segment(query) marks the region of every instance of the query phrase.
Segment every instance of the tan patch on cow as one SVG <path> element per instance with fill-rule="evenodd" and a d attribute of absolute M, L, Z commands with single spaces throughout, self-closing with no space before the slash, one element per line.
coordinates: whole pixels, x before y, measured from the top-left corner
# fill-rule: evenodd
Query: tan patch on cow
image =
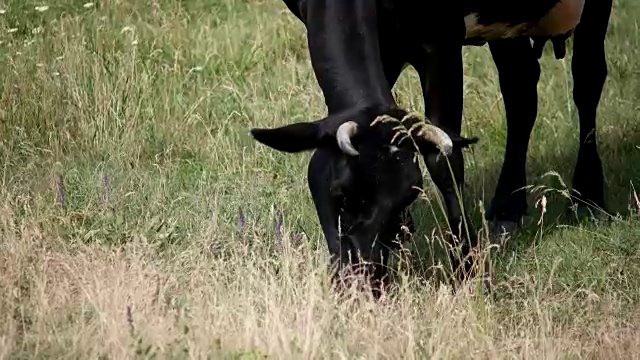
<path fill-rule="evenodd" d="M 505 23 L 479 24 L 477 14 L 472 14 L 468 15 L 464 18 L 466 30 L 466 38 L 482 38 L 488 40 L 493 40 L 535 35 L 542 36 L 548 36 L 564 34 L 574 29 L 579 24 L 584 6 L 584 0 L 560 0 L 560 2 L 543 17 L 537 24 L 523 23 L 524 24 L 510 25 Z"/>
<path fill-rule="evenodd" d="M 525 34 L 526 32 L 531 26 L 525 23 L 516 25 L 509 25 L 505 23 L 496 23 L 484 25 L 478 23 L 478 18 L 477 14 L 472 14 L 465 16 L 466 38 L 475 38 L 477 37 L 489 40 L 503 39 L 516 37 Z"/>
<path fill-rule="evenodd" d="M 528 34 L 529 35 L 550 36 L 563 34 L 575 29 L 575 27 L 579 24 L 584 6 L 584 0 L 562 0 L 547 14 L 541 20 Z"/>

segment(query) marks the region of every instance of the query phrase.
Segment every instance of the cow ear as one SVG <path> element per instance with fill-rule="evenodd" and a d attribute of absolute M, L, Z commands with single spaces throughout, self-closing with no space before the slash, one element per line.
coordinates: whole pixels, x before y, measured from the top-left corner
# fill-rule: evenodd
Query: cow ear
<path fill-rule="evenodd" d="M 249 130 L 255 140 L 276 150 L 291 153 L 295 153 L 304 151 L 314 149 L 320 146 L 321 139 L 320 132 L 320 127 L 318 123 L 300 122 L 272 129 L 260 128 L 256 128 Z"/>
<path fill-rule="evenodd" d="M 480 140 L 476 137 L 469 138 L 458 136 L 450 137 L 453 145 L 453 149 L 460 149 L 467 148 L 476 143 Z M 431 143 L 421 141 L 417 143 L 420 153 L 425 154 L 439 153 L 441 151 L 436 148 L 436 146 Z"/>
<path fill-rule="evenodd" d="M 466 137 L 455 137 L 451 139 L 454 146 L 455 147 L 460 148 L 464 148 L 471 147 L 469 146 L 475 144 L 479 141 L 479 137 L 464 138 Z"/>

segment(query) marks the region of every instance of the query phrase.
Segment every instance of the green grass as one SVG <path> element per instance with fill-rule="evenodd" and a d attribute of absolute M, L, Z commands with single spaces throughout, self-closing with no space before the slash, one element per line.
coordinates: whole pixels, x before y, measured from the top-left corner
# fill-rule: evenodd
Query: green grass
<path fill-rule="evenodd" d="M 640 228 L 633 185 L 640 177 L 640 72 L 639 4 L 634 0 L 616 0 L 607 40 L 609 74 L 598 113 L 599 145 L 605 169 L 607 202 L 616 218 L 612 223 L 576 223 L 563 214 L 567 205 L 561 180 L 571 179 L 578 148 L 577 116 L 571 97 L 570 61 L 556 61 L 547 47 L 543 58 L 538 118 L 530 144 L 527 179 L 532 186 L 551 186 L 544 222 L 539 226 L 540 209 L 533 208 L 524 228 L 495 259 L 499 286 L 492 297 L 480 296 L 468 287 L 453 297 L 448 288 L 423 274 L 440 266 L 442 219 L 434 186 L 427 181 L 426 198 L 414 205 L 419 230 L 414 244 L 400 262 L 412 271 L 397 274 L 398 294 L 378 305 L 354 293 L 352 300 L 339 301 L 326 285 L 327 250 L 306 185 L 306 167 L 310 154 L 286 155 L 257 144 L 247 134 L 251 126 L 274 126 L 323 117 L 325 108 L 308 59 L 304 28 L 279 0 L 101 1 L 84 8 L 85 1 L 57 1 L 42 13 L 34 9 L 43 3 L 29 0 L 8 0 L 0 4 L 0 94 L 0 358 L 132 358 L 136 357 L 289 358 L 635 358 L 640 351 Z M 506 135 L 504 113 L 496 72 L 487 48 L 465 48 L 465 134 L 482 139 L 466 157 L 469 206 L 478 225 L 482 208 L 491 198 L 503 156 Z M 420 111 L 423 107 L 416 74 L 407 70 L 394 90 L 401 105 Z M 283 213 L 283 237 L 275 231 L 277 212 Z M 540 191 L 531 193 L 530 205 L 540 198 Z M 247 221 L 243 229 L 239 225 L 240 211 Z"/>

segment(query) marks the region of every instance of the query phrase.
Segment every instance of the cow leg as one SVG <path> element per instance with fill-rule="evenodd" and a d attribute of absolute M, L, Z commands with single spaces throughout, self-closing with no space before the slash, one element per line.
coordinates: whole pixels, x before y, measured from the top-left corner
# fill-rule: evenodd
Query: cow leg
<path fill-rule="evenodd" d="M 432 47 L 426 52 L 422 62 L 412 64 L 418 71 L 422 85 L 425 108 L 425 113 L 432 123 L 438 126 L 452 136 L 461 134 L 463 97 L 462 87 L 463 72 L 462 63 L 462 45 L 453 41 Z M 477 245 L 477 237 L 474 229 L 461 205 L 464 186 L 464 164 L 462 150 L 456 147 L 451 155 L 447 157 L 441 154 L 426 154 L 424 158 L 432 179 L 442 195 L 452 236 L 449 240 L 452 245 L 459 241 L 461 245 L 461 253 L 459 257 L 451 253 L 450 257 L 454 270 L 460 281 L 471 269 L 472 263 L 466 259 L 471 249 Z"/>
<path fill-rule="evenodd" d="M 403 70 L 406 63 L 406 59 L 408 55 L 405 49 L 406 44 L 397 42 L 402 35 L 398 33 L 392 28 L 390 28 L 384 24 L 380 24 L 380 34 L 385 34 L 385 37 L 379 37 L 380 49 L 380 54 L 383 71 L 390 90 L 393 88 Z"/>
<path fill-rule="evenodd" d="M 607 73 L 607 67 L 604 44 L 613 0 L 586 1 L 581 21 L 574 34 L 572 66 L 572 74 L 574 82 L 573 96 L 578 111 L 580 131 L 580 144 L 578 157 L 574 172 L 573 183 L 574 195 L 578 200 L 579 215 L 583 216 L 589 213 L 588 205 L 604 208 L 604 181 L 602 164 L 597 148 L 596 125 L 596 114 Z"/>
<path fill-rule="evenodd" d="M 503 96 L 506 113 L 507 129 L 507 136 L 505 156 L 495 193 L 487 213 L 487 219 L 492 222 L 493 234 L 512 231 L 525 214 L 527 209 L 526 191 L 522 188 L 526 185 L 526 161 L 531 132 L 536 119 L 538 102 L 537 85 L 540 74 L 540 66 L 528 38 L 492 41 L 488 43 L 499 74 L 500 89 Z"/>

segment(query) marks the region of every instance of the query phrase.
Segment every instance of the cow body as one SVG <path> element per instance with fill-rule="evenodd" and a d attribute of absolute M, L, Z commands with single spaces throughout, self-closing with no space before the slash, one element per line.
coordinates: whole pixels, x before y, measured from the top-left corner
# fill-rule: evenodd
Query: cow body
<path fill-rule="evenodd" d="M 425 105 L 425 113 L 435 127 L 462 146 L 448 146 L 446 159 L 431 145 L 420 149 L 432 179 L 442 194 L 453 241 L 462 241 L 462 256 L 477 244 L 474 228 L 466 219 L 458 194 L 463 194 L 464 172 L 462 149 L 469 142 L 460 136 L 462 113 L 462 46 L 488 44 L 498 70 L 507 116 L 507 144 L 502 170 L 487 216 L 497 229 L 512 229 L 526 213 L 527 203 L 523 188 L 526 184 L 525 167 L 529 139 L 537 114 L 537 84 L 540 73 L 538 59 L 542 48 L 531 47 L 530 37 L 545 40 L 574 35 L 572 70 L 574 79 L 574 98 L 580 118 L 580 149 L 573 182 L 574 188 L 581 202 L 603 207 L 603 174 L 595 140 L 595 114 L 606 75 L 604 42 L 613 0 L 452 0 L 448 1 L 370 0 L 283 0 L 288 8 L 305 24 L 312 66 L 324 96 L 329 116 L 314 122 L 293 124 L 277 129 L 259 129 L 252 132 L 258 141 L 281 151 L 294 152 L 317 148 L 309 172 L 310 186 L 322 228 L 334 258 L 341 259 L 340 249 L 346 238 L 340 234 L 340 214 L 357 219 L 367 212 L 375 212 L 387 202 L 400 203 L 400 199 L 409 199 L 407 189 L 399 190 L 394 200 L 379 198 L 369 201 L 369 209 L 347 209 L 326 205 L 336 202 L 324 181 L 322 167 L 338 169 L 335 164 L 344 161 L 350 162 L 349 171 L 361 174 L 350 179 L 353 189 L 367 182 L 361 178 L 368 173 L 373 178 L 389 177 L 387 183 L 402 184 L 401 171 L 383 175 L 385 156 L 368 162 L 352 160 L 360 156 L 355 147 L 370 145 L 364 136 L 354 148 L 349 140 L 351 135 L 337 136 L 340 127 L 350 120 L 361 129 L 369 127 L 379 115 L 402 114 L 390 91 L 407 63 L 415 68 L 420 77 Z M 381 233 L 381 226 L 365 222 L 358 222 L 359 234 L 369 233 L 368 238 L 359 236 L 359 244 L 349 243 L 360 251 L 373 245 Z M 470 271 L 470 263 L 451 258 L 455 270 Z M 389 225 L 395 215 L 388 214 L 376 220 Z M 376 150 L 381 154 L 388 151 L 379 145 Z M 347 195 L 354 198 L 362 198 L 357 192 Z M 343 150 L 331 153 L 338 147 Z"/>

